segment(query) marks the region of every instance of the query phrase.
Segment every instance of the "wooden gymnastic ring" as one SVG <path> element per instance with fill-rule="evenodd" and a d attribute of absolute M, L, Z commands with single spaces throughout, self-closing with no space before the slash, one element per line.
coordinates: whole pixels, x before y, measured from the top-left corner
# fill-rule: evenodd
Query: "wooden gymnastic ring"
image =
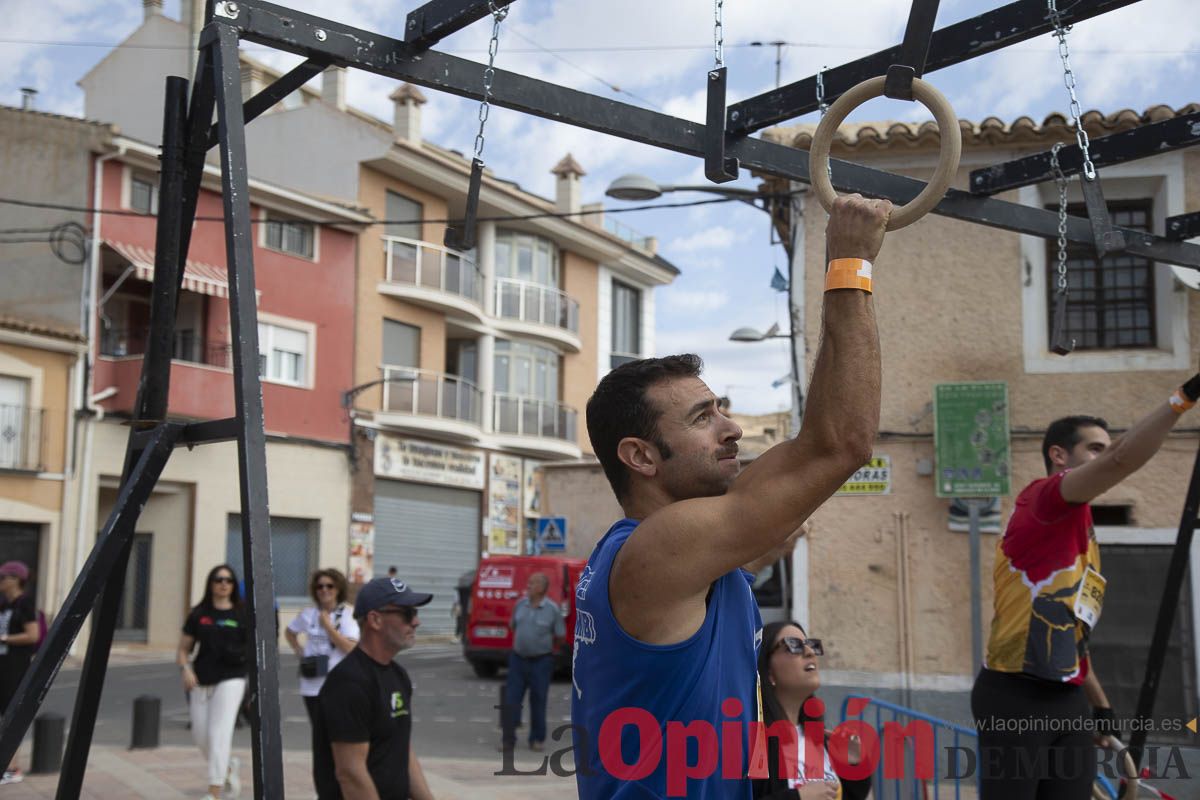
<path fill-rule="evenodd" d="M 1138 793 L 1138 769 L 1127 749 L 1122 751 L 1124 758 L 1124 763 L 1126 774 L 1127 788 L 1122 800 L 1136 800 Z"/>
<path fill-rule="evenodd" d="M 915 78 L 912 83 L 913 97 L 931 111 L 938 125 L 941 147 L 939 161 L 932 178 L 922 191 L 911 201 L 892 212 L 886 229 L 892 231 L 907 226 L 925 215 L 941 201 L 956 173 L 960 160 L 962 144 L 959 124 L 953 109 L 943 94 L 927 82 Z M 820 122 L 811 142 L 809 161 L 810 181 L 817 198 L 826 211 L 830 211 L 837 196 L 828 174 L 829 155 L 834 134 L 849 113 L 866 101 L 884 95 L 885 77 L 881 76 L 861 82 L 840 96 L 830 107 Z"/>

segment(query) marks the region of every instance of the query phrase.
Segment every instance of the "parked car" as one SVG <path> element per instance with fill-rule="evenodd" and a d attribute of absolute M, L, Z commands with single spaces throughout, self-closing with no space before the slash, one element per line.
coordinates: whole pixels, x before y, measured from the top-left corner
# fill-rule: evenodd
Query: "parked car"
<path fill-rule="evenodd" d="M 512 645 L 512 632 L 508 626 L 515 605 L 524 594 L 529 576 L 536 572 L 543 572 L 549 580 L 547 597 L 563 608 L 566 638 L 555 651 L 557 672 L 570 671 L 575 624 L 575 587 L 587 560 L 537 556 L 492 556 L 481 561 L 472 584 L 463 647 L 464 656 L 479 677 L 491 677 L 507 662 Z"/>

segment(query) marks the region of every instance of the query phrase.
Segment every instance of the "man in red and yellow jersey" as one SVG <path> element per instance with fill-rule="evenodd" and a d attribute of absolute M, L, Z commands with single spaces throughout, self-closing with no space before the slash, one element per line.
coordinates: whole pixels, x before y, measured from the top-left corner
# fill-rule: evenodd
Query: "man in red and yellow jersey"
<path fill-rule="evenodd" d="M 1088 657 L 1088 639 L 1102 612 L 1105 586 L 1089 503 L 1141 467 L 1158 451 L 1178 418 L 1200 398 L 1200 378 L 1198 374 L 1116 440 L 1111 442 L 1106 421 L 1092 416 L 1070 416 L 1052 422 L 1043 439 L 1042 452 L 1048 477 L 1035 480 L 1020 493 L 1006 531 L 997 546 L 994 574 L 994 614 L 985 662 L 972 691 L 972 708 L 979 734 L 982 800 L 1088 800 L 1095 777 L 1095 741 L 1117 732 L 1113 712 Z"/>

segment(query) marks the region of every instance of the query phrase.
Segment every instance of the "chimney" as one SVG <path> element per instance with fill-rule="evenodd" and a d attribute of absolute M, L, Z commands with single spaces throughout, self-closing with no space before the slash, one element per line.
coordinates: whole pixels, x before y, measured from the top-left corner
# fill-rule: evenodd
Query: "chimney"
<path fill-rule="evenodd" d="M 579 177 L 586 174 L 582 167 L 575 160 L 569 152 L 550 172 L 557 176 L 555 204 L 557 211 L 567 213 L 580 211 L 580 186 Z"/>
<path fill-rule="evenodd" d="M 420 106 L 426 103 L 427 99 L 418 88 L 408 83 L 403 83 L 388 97 L 394 102 L 394 133 L 396 140 L 409 142 L 417 145 L 421 145 L 421 111 Z"/>
<path fill-rule="evenodd" d="M 326 69 L 322 74 L 322 101 L 340 110 L 344 110 L 346 106 L 346 68 L 333 66 Z"/>
<path fill-rule="evenodd" d="M 35 98 L 38 93 L 38 89 L 31 87 L 21 87 L 22 99 L 21 110 L 34 110 Z"/>
<path fill-rule="evenodd" d="M 143 0 L 144 20 L 149 20 L 151 17 L 163 15 L 163 0 Z"/>

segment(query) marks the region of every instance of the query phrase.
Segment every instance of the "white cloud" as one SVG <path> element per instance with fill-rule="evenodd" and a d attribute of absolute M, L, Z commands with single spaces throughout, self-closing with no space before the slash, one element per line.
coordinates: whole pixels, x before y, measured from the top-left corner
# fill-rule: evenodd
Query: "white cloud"
<path fill-rule="evenodd" d="M 738 231 L 725 226 L 717 226 L 701 230 L 686 236 L 672 240 L 667 247 L 673 252 L 688 253 L 727 249 L 746 239 L 748 234 L 744 231 Z"/>
<path fill-rule="evenodd" d="M 713 311 L 725 306 L 728 301 L 727 293 L 717 290 L 693 290 L 669 287 L 662 290 L 661 298 L 668 307 L 678 311 L 691 312 L 704 312 Z"/>

